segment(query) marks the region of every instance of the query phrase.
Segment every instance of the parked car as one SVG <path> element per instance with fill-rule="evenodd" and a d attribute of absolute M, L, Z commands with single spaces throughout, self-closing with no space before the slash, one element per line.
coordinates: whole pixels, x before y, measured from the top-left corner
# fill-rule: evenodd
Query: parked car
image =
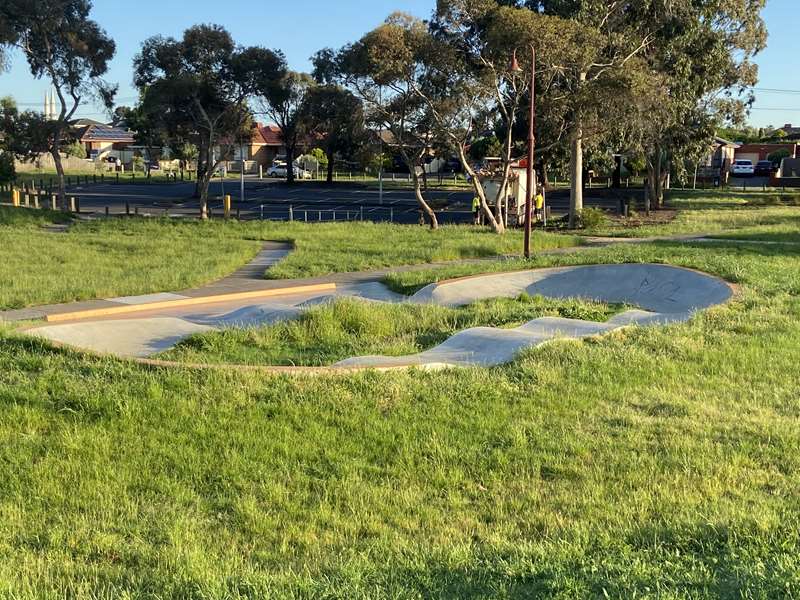
<path fill-rule="evenodd" d="M 744 177 L 749 177 L 755 175 L 755 169 L 751 160 L 741 159 L 736 159 L 733 164 L 730 171 L 733 176 Z"/>
<path fill-rule="evenodd" d="M 267 170 L 267 176 L 274 178 L 283 178 L 287 177 L 287 167 L 285 164 L 275 163 Z M 312 176 L 310 172 L 303 169 L 295 165 L 293 168 L 295 178 L 300 179 L 311 179 Z"/>
<path fill-rule="evenodd" d="M 776 168 L 772 161 L 766 160 L 762 160 L 757 163 L 755 167 L 755 175 L 762 176 L 768 176 L 775 172 Z"/>

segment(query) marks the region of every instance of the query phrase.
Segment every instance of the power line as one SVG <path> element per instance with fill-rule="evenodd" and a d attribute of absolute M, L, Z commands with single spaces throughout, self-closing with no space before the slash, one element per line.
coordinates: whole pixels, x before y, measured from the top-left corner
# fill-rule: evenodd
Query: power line
<path fill-rule="evenodd" d="M 775 108 L 771 107 L 767 108 L 760 108 L 754 107 L 749 110 L 765 111 L 769 111 L 792 112 L 800 112 L 800 108 Z"/>
<path fill-rule="evenodd" d="M 783 89 L 771 88 L 751 88 L 755 91 L 772 93 L 793 94 L 800 94 L 800 90 Z"/>

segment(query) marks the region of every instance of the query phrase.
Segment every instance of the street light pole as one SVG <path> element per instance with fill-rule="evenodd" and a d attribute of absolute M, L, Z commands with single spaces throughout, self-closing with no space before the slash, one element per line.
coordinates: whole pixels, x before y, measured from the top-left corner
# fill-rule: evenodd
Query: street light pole
<path fill-rule="evenodd" d="M 531 72 L 530 95 L 527 170 L 524 233 L 524 258 L 530 259 L 530 242 L 532 223 L 532 205 L 535 197 L 536 189 L 536 184 L 534 170 L 535 125 L 535 49 L 531 44 Z"/>
<path fill-rule="evenodd" d="M 382 120 L 379 124 L 379 146 L 380 150 L 379 167 L 379 204 L 382 205 L 384 193 L 383 184 L 383 124 Z M 382 86 L 379 86 L 379 105 L 382 104 Z"/>

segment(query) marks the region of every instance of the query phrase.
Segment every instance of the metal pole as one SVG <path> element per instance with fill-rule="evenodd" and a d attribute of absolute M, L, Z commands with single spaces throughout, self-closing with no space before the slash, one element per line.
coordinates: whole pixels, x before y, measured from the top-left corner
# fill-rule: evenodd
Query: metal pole
<path fill-rule="evenodd" d="M 383 205 L 383 140 L 382 136 L 383 130 L 382 123 L 381 121 L 379 129 L 379 142 L 380 146 L 379 163 L 379 204 Z M 382 86 L 379 86 L 379 105 L 382 104 Z"/>
<path fill-rule="evenodd" d="M 240 156 L 241 160 L 240 177 L 240 201 L 243 205 L 245 201 L 245 181 L 244 174 L 245 166 L 244 151 L 243 146 L 240 141 Z"/>
<path fill-rule="evenodd" d="M 535 197 L 534 160 L 535 138 L 535 48 L 531 45 L 531 73 L 530 96 L 527 171 L 526 195 L 525 204 L 524 239 L 524 258 L 530 259 L 530 246 L 532 211 L 532 204 Z"/>

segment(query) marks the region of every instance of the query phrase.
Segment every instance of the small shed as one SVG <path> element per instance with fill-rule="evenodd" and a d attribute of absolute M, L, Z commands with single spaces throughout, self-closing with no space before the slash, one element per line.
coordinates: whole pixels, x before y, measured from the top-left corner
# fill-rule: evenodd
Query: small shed
<path fill-rule="evenodd" d="M 505 196 L 501 201 L 507 225 L 516 225 L 524 222 L 525 206 L 527 191 L 527 157 L 511 163 L 511 171 Z M 495 199 L 502 184 L 502 161 L 498 158 L 486 158 L 481 170 L 483 190 L 490 205 L 494 204 Z"/>

